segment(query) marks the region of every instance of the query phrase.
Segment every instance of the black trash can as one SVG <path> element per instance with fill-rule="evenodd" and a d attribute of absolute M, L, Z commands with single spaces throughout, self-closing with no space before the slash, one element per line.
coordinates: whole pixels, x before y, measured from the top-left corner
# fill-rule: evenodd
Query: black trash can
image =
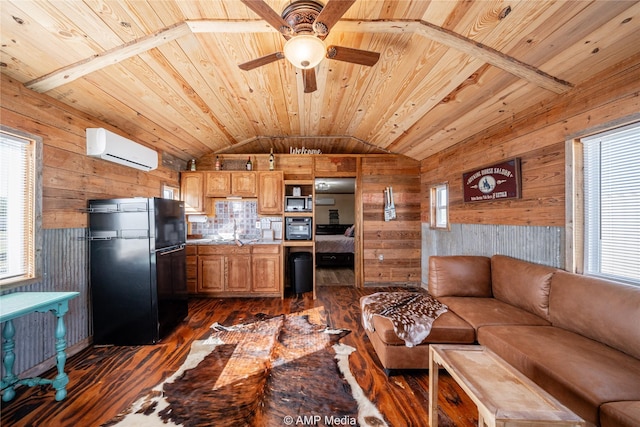
<path fill-rule="evenodd" d="M 294 293 L 299 294 L 312 291 L 313 289 L 313 267 L 312 254 L 309 252 L 294 252 L 289 255 L 290 269 L 290 281 L 291 287 Z"/>

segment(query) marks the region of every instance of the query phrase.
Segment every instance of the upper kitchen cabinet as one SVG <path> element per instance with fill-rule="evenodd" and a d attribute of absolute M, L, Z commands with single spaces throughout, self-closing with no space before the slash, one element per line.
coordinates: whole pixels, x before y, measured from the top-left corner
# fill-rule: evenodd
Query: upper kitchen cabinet
<path fill-rule="evenodd" d="M 257 180 L 255 172 L 233 172 L 231 177 L 232 185 L 231 184 L 232 189 L 231 193 L 233 196 L 252 197 L 257 197 Z"/>
<path fill-rule="evenodd" d="M 231 195 L 231 174 L 228 172 L 208 172 L 204 174 L 206 178 L 205 189 L 205 197 L 226 197 Z"/>
<path fill-rule="evenodd" d="M 204 196 L 204 177 L 202 173 L 198 172 L 182 172 L 181 179 L 181 191 L 182 199 L 185 203 L 185 212 L 188 214 L 198 213 L 199 214 L 205 212 Z"/>
<path fill-rule="evenodd" d="M 205 197 L 226 197 L 230 196 L 249 197 L 257 197 L 257 180 L 255 172 L 248 172 L 234 171 L 230 172 L 227 171 L 223 172 L 206 172 Z"/>
<path fill-rule="evenodd" d="M 281 214 L 283 210 L 283 172 L 279 171 L 277 172 L 258 172 L 258 187 L 259 191 L 258 202 L 258 214 Z"/>

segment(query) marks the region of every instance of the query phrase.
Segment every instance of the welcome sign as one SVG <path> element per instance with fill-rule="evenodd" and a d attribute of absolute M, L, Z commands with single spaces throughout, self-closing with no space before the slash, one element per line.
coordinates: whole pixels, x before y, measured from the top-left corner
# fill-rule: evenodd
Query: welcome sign
<path fill-rule="evenodd" d="M 505 162 L 464 173 L 463 178 L 464 202 L 470 202 L 517 198 L 521 198 L 520 189 L 520 158 L 515 158 Z"/>
<path fill-rule="evenodd" d="M 302 148 L 290 147 L 289 152 L 291 154 L 322 154 L 322 151 L 319 149 L 309 149 L 303 146 Z"/>

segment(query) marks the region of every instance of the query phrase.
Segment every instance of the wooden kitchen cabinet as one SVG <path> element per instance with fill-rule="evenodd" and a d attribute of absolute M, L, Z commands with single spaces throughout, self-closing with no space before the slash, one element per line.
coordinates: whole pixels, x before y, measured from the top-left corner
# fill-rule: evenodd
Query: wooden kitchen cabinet
<path fill-rule="evenodd" d="M 231 195 L 235 196 L 248 197 L 257 197 L 257 183 L 256 172 L 248 172 L 233 172 L 231 175 Z"/>
<path fill-rule="evenodd" d="M 225 291 L 236 293 L 248 293 L 251 289 L 251 283 L 252 279 L 251 274 L 251 257 L 249 253 L 245 254 L 234 254 L 226 257 L 226 276 Z"/>
<path fill-rule="evenodd" d="M 197 288 L 196 295 L 221 297 L 232 296 L 250 297 L 255 296 L 282 296 L 282 265 L 281 246 L 273 244 L 267 245 L 247 245 L 240 247 L 233 245 L 194 245 L 197 250 Z"/>
<path fill-rule="evenodd" d="M 207 197 L 226 197 L 231 195 L 231 173 L 227 172 L 206 172 L 205 195 Z"/>
<path fill-rule="evenodd" d="M 202 256 L 198 255 L 198 294 L 218 293 L 225 291 L 225 259 L 224 255 L 210 255 Z"/>
<path fill-rule="evenodd" d="M 187 292 L 190 294 L 196 294 L 198 290 L 198 286 L 197 282 L 198 274 L 197 251 L 197 246 L 193 245 L 186 245 L 186 274 Z"/>
<path fill-rule="evenodd" d="M 252 269 L 253 281 L 252 292 L 256 294 L 270 294 L 281 293 L 282 274 L 281 272 L 282 268 L 281 247 L 278 245 L 261 245 L 252 247 Z"/>
<path fill-rule="evenodd" d="M 182 199 L 185 203 L 185 213 L 189 214 L 193 214 L 195 213 L 200 214 L 205 212 L 204 193 L 204 175 L 200 172 L 181 172 L 181 193 Z"/>
<path fill-rule="evenodd" d="M 250 247 L 240 247 L 229 245 L 198 245 L 198 294 L 219 296 L 248 294 L 251 289 L 251 252 Z"/>
<path fill-rule="evenodd" d="M 216 171 L 214 172 L 182 172 L 181 184 L 182 199 L 185 203 L 186 214 L 193 213 L 204 214 L 207 210 L 205 198 L 237 196 L 254 198 L 258 198 L 258 214 L 281 214 L 283 210 L 283 175 L 281 171 L 276 172 L 232 171 Z"/>
<path fill-rule="evenodd" d="M 217 171 L 213 172 L 206 172 L 206 183 L 204 193 L 205 197 L 225 197 L 229 196 L 250 197 L 256 197 L 258 192 L 257 189 L 257 181 L 256 172 L 248 171 Z"/>
<path fill-rule="evenodd" d="M 258 204 L 257 209 L 259 214 L 281 214 L 283 211 L 283 174 L 282 170 L 277 172 L 258 172 Z"/>

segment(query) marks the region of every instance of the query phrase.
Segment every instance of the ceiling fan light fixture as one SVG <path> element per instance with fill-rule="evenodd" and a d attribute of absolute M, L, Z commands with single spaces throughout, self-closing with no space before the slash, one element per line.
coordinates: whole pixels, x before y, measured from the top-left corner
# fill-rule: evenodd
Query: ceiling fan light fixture
<path fill-rule="evenodd" d="M 302 34 L 293 37 L 286 42 L 284 46 L 284 54 L 288 61 L 292 63 L 296 67 L 302 69 L 308 69 L 313 68 L 319 64 L 325 56 L 326 50 L 324 42 L 314 35 Z"/>

